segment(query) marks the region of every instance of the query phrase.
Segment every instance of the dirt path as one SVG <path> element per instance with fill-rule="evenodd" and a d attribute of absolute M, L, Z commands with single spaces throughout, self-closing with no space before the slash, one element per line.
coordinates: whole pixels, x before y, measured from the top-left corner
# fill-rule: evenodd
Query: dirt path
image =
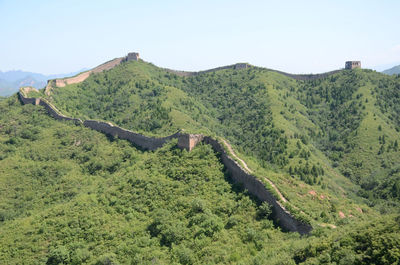
<path fill-rule="evenodd" d="M 233 149 L 229 143 L 224 139 L 222 139 L 223 142 L 227 147 L 229 151 L 232 155 L 232 156 L 238 160 L 242 163 L 242 165 L 248 173 L 252 173 L 253 171 L 249 168 L 245 162 L 236 155 Z"/>
<path fill-rule="evenodd" d="M 241 162 L 241 164 L 248 173 L 252 173 L 253 171 L 249 168 L 245 162 L 236 155 L 233 149 L 229 143 L 224 139 L 222 139 L 223 142 L 227 147 L 232 156 L 236 159 Z M 287 202 L 287 200 L 281 193 L 274 183 L 272 181 L 265 177 L 263 177 L 273 188 L 276 192 L 280 198 L 281 201 L 286 202 Z"/>
<path fill-rule="evenodd" d="M 336 225 L 325 223 L 322 223 L 318 224 L 319 226 L 324 227 L 329 227 L 333 229 L 336 229 L 338 227 Z"/>
<path fill-rule="evenodd" d="M 225 139 L 221 139 L 228 149 L 232 156 L 236 159 L 241 162 L 241 166 L 249 173 L 250 173 L 254 172 L 249 168 L 245 162 L 236 155 L 232 147 Z M 275 190 L 279 197 L 282 202 L 287 202 L 287 200 L 281 193 L 274 183 L 266 177 L 263 177 L 273 188 Z M 336 227 L 335 225 L 326 223 L 320 223 L 317 225 L 320 225 L 322 227 L 329 227 L 333 229 L 337 228 Z M 291 205 L 297 209 L 299 209 L 298 208 L 291 204 Z M 301 212 L 304 214 L 305 214 L 302 210 Z"/>

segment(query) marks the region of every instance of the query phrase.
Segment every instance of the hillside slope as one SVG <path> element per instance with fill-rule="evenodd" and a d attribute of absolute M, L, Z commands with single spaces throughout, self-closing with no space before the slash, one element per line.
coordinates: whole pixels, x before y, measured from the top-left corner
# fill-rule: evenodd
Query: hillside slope
<path fill-rule="evenodd" d="M 396 66 L 395 66 L 389 69 L 383 71 L 381 72 L 389 75 L 393 75 L 400 74 L 400 65 Z"/>
<path fill-rule="evenodd" d="M 260 204 L 239 187 L 229 182 L 216 155 L 208 145 L 200 145 L 191 153 L 174 148 L 176 142 L 172 142 L 155 152 L 141 152 L 125 141 L 109 139 L 104 135 L 69 122 L 60 122 L 49 117 L 41 106 L 21 105 L 16 96 L 0 103 L 2 114 L 7 109 L 8 115 L 0 115 L 0 258 L 6 264 L 45 264 L 107 264 L 107 260 L 124 264 L 169 264 L 173 263 L 192 264 L 241 262 L 246 263 L 261 259 L 268 254 L 271 264 L 285 260 L 290 263 L 292 251 L 301 247 L 300 236 L 281 232 L 268 217 L 270 210 L 266 205 Z M 273 242 L 288 242 L 273 249 L 266 247 Z"/>
<path fill-rule="evenodd" d="M 396 216 L 379 217 L 365 206 L 363 217 L 343 219 L 334 230 L 321 226 L 305 239 L 296 234 L 280 232 L 268 218 L 270 211 L 268 206 L 257 202 L 238 186 L 232 185 L 224 174 L 222 166 L 208 145 L 197 146 L 191 153 L 174 148 L 176 143 L 172 142 L 155 152 L 140 152 L 125 141 L 109 138 L 104 135 L 69 122 L 61 122 L 50 118 L 41 106 L 21 105 L 16 96 L 0 101 L 0 111 L 8 115 L 0 115 L 0 258 L 7 264 L 61 264 L 108 264 L 112 263 L 149 264 L 177 263 L 182 264 L 226 263 L 249 264 L 312 264 L 330 261 L 337 262 L 368 264 L 372 262 L 395 263 L 399 261 L 400 232 L 395 224 Z M 341 248 L 336 248 L 339 240 Z"/>
<path fill-rule="evenodd" d="M 71 164 L 83 169 L 83 174 L 76 170 L 71 174 L 80 180 L 70 185 L 75 189 L 71 201 L 52 195 L 60 210 L 67 211 L 66 222 L 72 222 L 70 216 L 77 211 L 75 197 L 80 189 L 96 194 L 101 194 L 110 189 L 112 201 L 93 201 L 94 211 L 107 213 L 108 218 L 128 218 L 109 213 L 127 214 L 131 213 L 146 224 L 138 224 L 137 232 L 124 250 L 114 247 L 120 243 L 117 236 L 109 237 L 109 233 L 121 236 L 127 234 L 103 219 L 99 222 L 109 227 L 105 236 L 101 237 L 101 230 L 93 230 L 92 246 L 85 236 L 82 245 L 75 247 L 77 231 L 71 232 L 71 239 L 61 242 L 55 237 L 43 239 L 52 243 L 25 253 L 2 254 L 12 261 L 15 255 L 31 257 L 37 255 L 50 264 L 64 258 L 70 261 L 80 258 L 81 253 L 89 263 L 95 262 L 94 256 L 103 251 L 110 252 L 99 259 L 138 263 L 155 262 L 166 263 L 177 262 L 185 264 L 198 263 L 298 263 L 339 262 L 341 256 L 349 263 L 394 262 L 398 261 L 399 231 L 393 225 L 397 217 L 388 213 L 398 213 L 400 187 L 399 166 L 400 77 L 380 74 L 369 70 L 342 71 L 309 80 L 298 80 L 271 70 L 253 67 L 242 69 L 226 69 L 205 72 L 189 76 L 182 76 L 142 61 L 122 62 L 108 71 L 92 74 L 82 82 L 54 88 L 48 96 L 42 91 L 28 93 L 34 97 L 45 97 L 66 115 L 83 119 L 98 119 L 112 122 L 125 128 L 151 136 L 166 136 L 180 129 L 190 132 L 225 138 L 238 160 L 243 162 L 259 179 L 267 178 L 279 191 L 281 201 L 291 212 L 303 214 L 314 227 L 314 233 L 307 238 L 307 244 L 297 236 L 280 232 L 269 219 L 269 207 L 249 198 L 241 188 L 232 185 L 223 173 L 222 167 L 208 146 L 200 145 L 189 153 L 175 149 L 173 142 L 157 151 L 148 153 L 137 151 L 124 141 L 108 138 L 80 127 L 71 128 L 72 124 L 51 122 L 40 108 L 34 112 L 31 106 L 19 106 L 16 98 L 2 101 L 4 109 L 10 108 L 10 115 L 2 117 L 3 138 L 2 153 L 8 154 L 10 145 L 18 158 L 28 152 L 24 144 L 37 144 L 31 150 L 51 148 L 43 153 L 58 157 L 68 150 L 79 149 L 66 156 L 60 166 Z M 41 230 L 35 224 L 43 225 L 46 214 L 36 215 L 48 206 L 38 188 L 38 193 L 32 193 L 29 200 L 13 201 L 19 198 L 6 193 L 3 208 L 4 239 L 26 220 L 25 229 L 34 231 Z M 225 205 L 225 192 L 245 195 L 254 207 L 241 226 L 233 225 L 240 230 L 231 234 L 231 218 L 236 215 L 229 206 L 239 202 L 237 197 Z M 51 169 L 53 159 L 40 157 L 44 169 L 36 175 L 23 178 L 32 182 L 41 177 L 58 176 L 65 171 Z M 11 187 L 25 195 L 27 185 L 11 182 L 11 175 L 4 178 L 3 187 Z M 192 191 L 198 197 L 198 189 L 210 190 L 200 203 L 208 206 L 198 211 L 197 201 L 192 203 Z M 154 250 L 148 256 L 141 252 L 143 241 L 137 241 L 142 233 L 150 233 L 146 246 Z M 39 207 L 29 205 L 14 214 L 12 209 L 23 204 L 30 200 Z M 150 198 L 137 207 L 127 202 L 134 199 L 136 203 L 141 197 Z M 92 147 L 81 149 L 82 137 L 88 141 L 94 141 Z M 53 180 L 45 178 L 43 188 L 48 190 Z M 219 209 L 217 201 L 223 202 L 229 213 Z M 346 253 L 338 251 L 334 242 L 339 241 Z M 164 178 L 172 178 L 175 182 L 163 186 Z M 375 244 L 368 239 L 370 235 L 381 239 Z M 67 138 L 72 135 L 75 139 L 57 141 L 57 137 Z M 314 254 L 314 249 L 324 249 L 321 255 Z M 14 169 L 4 167 L 5 172 L 19 172 Z M 193 206 L 202 216 L 194 217 Z M 368 231 L 364 234 L 351 233 L 363 229 Z M 146 181 L 143 185 L 135 186 L 137 181 Z M 63 126 L 56 134 L 53 127 Z M 153 202 L 162 194 L 162 202 Z M 35 222 L 28 218 L 36 213 Z M 29 239 L 37 241 L 38 237 L 32 235 Z M 156 184 L 152 186 L 147 182 L 152 179 Z M 272 247 L 268 242 L 280 242 Z M 19 160 L 20 166 L 29 161 Z M 53 232 L 55 221 L 49 226 Z M 5 165 L 15 164 L 10 159 Z M 35 161 L 26 168 L 39 164 Z M 130 226 L 121 221 L 121 227 Z M 55 143 L 49 148 L 47 141 Z M 4 249 L 11 249 L 11 242 Z M 126 152 L 135 154 L 126 156 Z"/>
<path fill-rule="evenodd" d="M 300 194 L 307 195 L 308 190 L 323 194 L 322 188 L 334 193 L 336 197 L 348 196 L 357 201 L 362 202 L 356 194 L 368 199 L 363 202 L 373 205 L 389 196 L 391 201 L 397 202 L 398 195 L 396 187 L 394 192 L 382 191 L 381 186 L 399 186 L 395 165 L 400 163 L 398 154 L 399 128 L 398 89 L 399 79 L 367 70 L 341 71 L 322 78 L 311 80 L 296 80 L 276 72 L 260 68 L 236 69 L 226 69 L 201 73 L 193 76 L 179 76 L 143 61 L 122 63 L 109 71 L 93 75 L 83 82 L 55 90 L 49 98 L 58 107 L 72 116 L 107 120 L 136 131 L 152 135 L 168 135 L 180 129 L 221 136 L 228 139 L 242 156 L 247 156 L 249 163 L 263 174 L 268 174 L 286 190 L 287 196 L 305 206 L 295 194 L 298 186 L 307 185 Z M 381 191 L 374 192 L 378 185 Z M 361 149 L 364 156 L 358 156 Z"/>

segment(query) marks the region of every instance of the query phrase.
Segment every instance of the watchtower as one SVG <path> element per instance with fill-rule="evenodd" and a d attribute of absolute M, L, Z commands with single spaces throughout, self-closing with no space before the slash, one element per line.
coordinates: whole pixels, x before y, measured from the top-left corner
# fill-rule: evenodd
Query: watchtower
<path fill-rule="evenodd" d="M 350 69 L 361 68 L 361 62 L 359 61 L 346 61 L 345 64 L 345 69 Z"/>
<path fill-rule="evenodd" d="M 182 149 L 186 149 L 187 151 L 191 151 L 196 145 L 202 141 L 203 141 L 204 135 L 200 134 L 181 134 L 178 139 L 178 147 Z"/>
<path fill-rule="evenodd" d="M 126 57 L 127 62 L 128 61 L 132 61 L 133 60 L 138 61 L 139 59 L 139 53 L 133 52 L 129 53 L 128 54 Z"/>

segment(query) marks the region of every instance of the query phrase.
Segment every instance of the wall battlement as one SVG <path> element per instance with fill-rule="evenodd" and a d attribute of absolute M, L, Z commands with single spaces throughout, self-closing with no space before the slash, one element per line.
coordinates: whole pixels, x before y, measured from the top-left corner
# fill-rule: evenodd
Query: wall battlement
<path fill-rule="evenodd" d="M 152 137 L 148 137 L 119 127 L 107 122 L 92 120 L 84 120 L 68 117 L 60 113 L 52 104 L 41 98 L 26 98 L 24 88 L 18 94 L 20 99 L 23 104 L 30 104 L 43 106 L 51 116 L 58 120 L 63 120 L 72 121 L 79 125 L 83 125 L 94 130 L 123 139 L 127 140 L 139 147 L 145 150 L 155 150 L 161 147 L 167 142 L 172 139 L 178 139 L 178 147 L 190 151 L 200 142 L 211 145 L 214 151 L 219 154 L 221 160 L 234 182 L 242 184 L 249 192 L 260 200 L 268 202 L 272 207 L 272 217 L 284 230 L 292 232 L 297 232 L 301 234 L 308 234 L 312 229 L 311 225 L 304 223 L 297 219 L 286 210 L 269 190 L 265 186 L 263 183 L 254 176 L 245 171 L 236 161 L 229 156 L 223 145 L 213 138 L 199 134 L 187 134 L 179 132 L 169 136 L 160 138 Z"/>

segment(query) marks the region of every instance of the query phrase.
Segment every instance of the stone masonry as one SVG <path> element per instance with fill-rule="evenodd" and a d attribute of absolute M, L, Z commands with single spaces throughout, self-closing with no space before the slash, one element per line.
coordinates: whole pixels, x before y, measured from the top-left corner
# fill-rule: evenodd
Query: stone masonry
<path fill-rule="evenodd" d="M 361 68 L 361 61 L 346 61 L 345 64 L 345 69 L 350 69 Z"/>
<path fill-rule="evenodd" d="M 126 61 L 130 61 L 135 60 L 133 61 L 138 61 L 140 57 L 139 54 L 140 53 L 132 52 L 130 54 L 129 52 L 127 56 L 126 57 Z"/>
<path fill-rule="evenodd" d="M 187 151 L 191 151 L 197 144 L 203 140 L 204 136 L 200 134 L 182 134 L 178 139 L 178 147 L 182 149 L 186 149 Z"/>
<path fill-rule="evenodd" d="M 52 89 L 56 87 L 65 87 L 66 85 L 80 83 L 87 79 L 90 75 L 94 73 L 98 73 L 104 71 L 109 70 L 120 64 L 121 62 L 126 61 L 133 61 L 131 60 L 138 61 L 139 59 L 139 53 L 133 52 L 131 52 L 125 57 L 116 58 L 100 65 L 92 69 L 72 77 L 61 78 L 49 80 L 48 81 L 45 91 L 46 95 L 50 95 Z"/>

